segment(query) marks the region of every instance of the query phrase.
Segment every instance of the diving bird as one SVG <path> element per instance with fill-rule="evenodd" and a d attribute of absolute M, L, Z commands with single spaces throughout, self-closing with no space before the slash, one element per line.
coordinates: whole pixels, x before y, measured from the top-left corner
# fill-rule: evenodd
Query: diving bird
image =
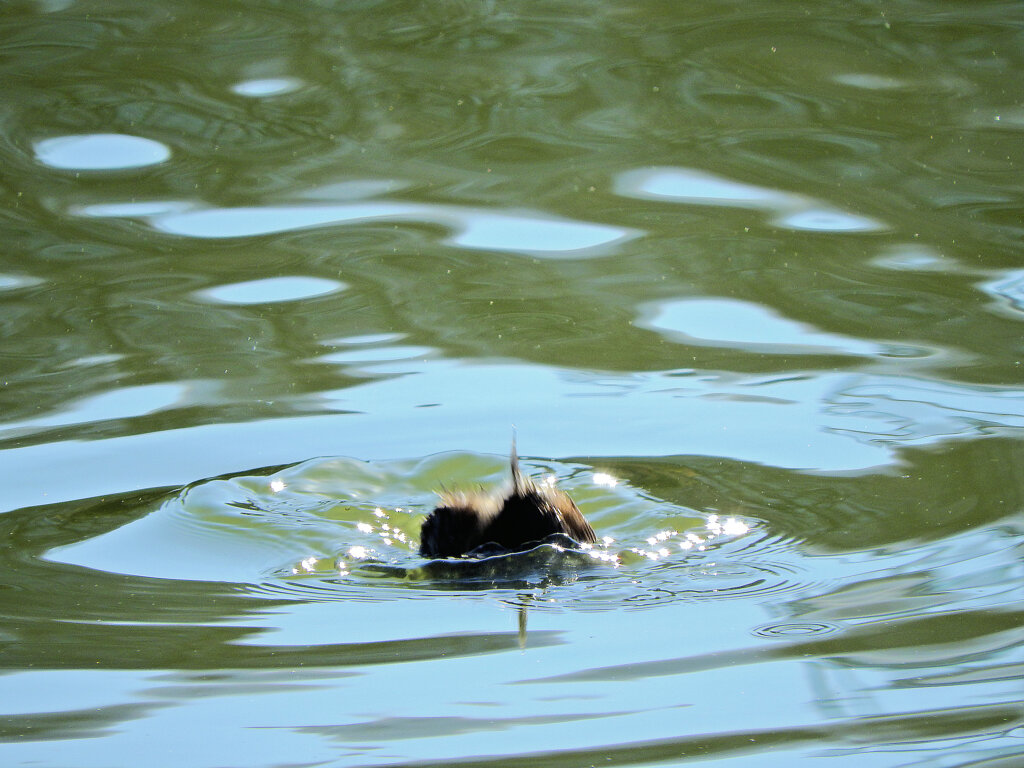
<path fill-rule="evenodd" d="M 514 439 L 510 459 L 513 484 L 509 492 L 456 492 L 442 491 L 440 503 L 423 522 L 419 551 L 421 556 L 432 558 L 459 557 L 470 553 L 482 545 L 491 544 L 509 552 L 526 551 L 553 534 L 563 534 L 582 544 L 593 544 L 597 542 L 596 534 L 576 505 L 567 494 L 547 485 L 539 485 L 521 473 Z"/>

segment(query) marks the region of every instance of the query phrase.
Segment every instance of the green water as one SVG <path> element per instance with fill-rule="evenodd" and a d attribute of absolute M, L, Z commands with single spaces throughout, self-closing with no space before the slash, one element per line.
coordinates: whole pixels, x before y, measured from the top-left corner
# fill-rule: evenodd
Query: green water
<path fill-rule="evenodd" d="M 1024 370 L 1024 7 L 1013 2 L 360 3 L 23 1 L 0 9 L 0 765 L 64 768 L 127 766 L 719 765 L 1004 766 L 1024 765 Z M 570 492 L 603 540 L 585 556 L 544 550 L 493 563 L 427 563 L 416 554 L 419 526 L 440 488 L 503 484 L 513 426 L 526 470 Z"/>

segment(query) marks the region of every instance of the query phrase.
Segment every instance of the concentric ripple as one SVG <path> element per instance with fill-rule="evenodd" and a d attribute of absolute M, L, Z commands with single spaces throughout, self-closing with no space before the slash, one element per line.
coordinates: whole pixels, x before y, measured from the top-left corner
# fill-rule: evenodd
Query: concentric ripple
<path fill-rule="evenodd" d="M 551 541 L 524 553 L 475 559 L 426 561 L 417 554 L 419 524 L 436 501 L 435 488 L 499 487 L 508 480 L 506 457 L 452 452 L 406 461 L 368 462 L 343 458 L 318 459 L 279 469 L 199 482 L 172 496 L 151 513 L 108 532 L 48 552 L 47 559 L 109 572 L 154 578 L 244 583 L 264 594 L 314 600 L 348 599 L 361 591 L 363 600 L 392 599 L 441 590 L 528 590 L 558 588 L 568 602 L 583 609 L 647 605 L 673 600 L 775 595 L 804 585 L 796 566 L 785 562 L 786 547 L 758 530 L 759 524 L 749 519 L 702 513 L 654 497 L 623 479 L 583 464 L 524 462 L 524 468 L 541 482 L 556 483 L 573 495 L 602 538 L 596 546 L 574 547 L 571 541 Z"/>

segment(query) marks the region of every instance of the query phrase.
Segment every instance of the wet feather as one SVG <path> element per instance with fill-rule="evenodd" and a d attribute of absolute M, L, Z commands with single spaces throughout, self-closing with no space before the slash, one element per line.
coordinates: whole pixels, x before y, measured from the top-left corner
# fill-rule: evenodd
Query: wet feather
<path fill-rule="evenodd" d="M 557 534 L 565 535 L 582 544 L 596 544 L 596 534 L 568 494 L 546 485 L 539 485 L 521 473 L 514 440 L 511 455 L 512 489 L 501 493 L 442 491 L 440 503 L 424 521 L 421 532 L 420 555 L 433 558 L 463 556 L 485 545 L 496 545 L 497 549 L 512 552 L 529 549 L 548 537 Z"/>

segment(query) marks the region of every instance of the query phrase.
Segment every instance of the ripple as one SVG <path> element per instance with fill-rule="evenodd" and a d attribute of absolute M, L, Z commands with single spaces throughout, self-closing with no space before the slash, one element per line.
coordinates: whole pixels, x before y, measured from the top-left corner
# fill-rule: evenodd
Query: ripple
<path fill-rule="evenodd" d="M 560 258 L 578 258 L 601 254 L 607 248 L 639 236 L 639 231 L 613 226 L 558 218 L 537 212 L 500 212 L 478 208 L 385 201 L 331 205 L 303 205 L 218 208 L 153 214 L 134 212 L 104 204 L 75 209 L 77 214 L 94 217 L 123 216 L 146 218 L 155 229 L 169 234 L 206 239 L 219 239 L 267 235 L 318 227 L 362 223 L 378 220 L 436 224 L 449 228 L 453 233 L 444 241 L 451 245 L 474 250 L 502 251 Z"/>
<path fill-rule="evenodd" d="M 982 290 L 996 298 L 999 306 L 1009 311 L 1011 315 L 1019 319 L 1024 312 L 1024 270 L 1009 270 L 997 279 L 983 283 L 979 286 Z"/>
<path fill-rule="evenodd" d="M 347 375 L 355 377 L 375 377 L 406 372 L 409 365 L 416 365 L 432 357 L 439 356 L 441 352 L 436 348 L 420 345 L 386 345 L 390 335 L 382 334 L 375 336 L 366 336 L 364 341 L 349 342 L 345 345 L 351 348 L 334 351 L 310 358 L 309 363 L 341 366 Z M 386 344 L 371 342 L 375 337 Z"/>
<path fill-rule="evenodd" d="M 756 628 L 751 632 L 756 636 L 772 639 L 785 640 L 801 639 L 812 636 L 816 637 L 834 633 L 840 630 L 837 626 L 825 623 L 805 622 L 789 622 L 785 623 L 767 624 Z"/>
<path fill-rule="evenodd" d="M 832 399 L 836 413 L 853 414 L 845 409 L 851 406 L 859 412 L 879 420 L 889 419 L 893 425 L 887 430 L 879 422 L 860 438 L 877 441 L 883 438 L 894 438 L 905 444 L 930 444 L 947 439 L 952 435 L 977 435 L 990 434 L 992 427 L 1000 426 L 1016 429 L 1024 426 L 1024 394 L 1019 389 L 982 386 L 958 385 L 917 379 L 885 377 L 875 382 L 862 381 L 837 390 Z"/>
<path fill-rule="evenodd" d="M 437 353 L 435 348 L 425 346 L 405 345 L 398 345 L 389 347 L 361 346 L 356 349 L 339 351 L 325 354 L 314 358 L 314 362 L 348 365 L 424 358 Z"/>
<path fill-rule="evenodd" d="M 788 594 L 800 595 L 821 586 L 821 580 L 815 578 L 804 568 L 795 542 L 761 534 L 754 536 L 722 537 L 708 536 L 700 528 L 682 534 L 681 539 L 698 534 L 704 543 L 684 551 L 676 550 L 675 546 L 665 549 L 648 549 L 644 554 L 653 554 L 655 558 L 623 559 L 623 566 L 613 569 L 595 567 L 575 573 L 571 581 L 560 583 L 566 593 L 565 600 L 581 611 L 596 612 L 622 609 L 647 609 L 678 602 L 720 604 L 724 601 L 741 600 L 775 605 Z M 537 611 L 547 610 L 543 603 L 535 603 L 531 609 Z"/>
<path fill-rule="evenodd" d="M 241 305 L 262 304 L 293 301 L 317 297 L 344 290 L 347 286 L 342 282 L 320 278 L 301 276 L 289 276 L 285 277 L 268 278 L 223 285 L 198 291 L 194 294 L 200 299 L 215 303 Z"/>
<path fill-rule="evenodd" d="M 775 219 L 775 223 L 779 226 L 795 230 L 823 232 L 869 232 L 880 231 L 886 228 L 882 223 L 874 219 L 837 210 L 822 208 L 810 208 Z"/>
<path fill-rule="evenodd" d="M 34 146 L 36 158 L 39 162 L 50 167 L 65 170 L 117 170 L 142 167 L 159 164 L 167 160 L 171 155 L 170 149 L 162 143 L 142 137 L 118 134 L 94 134 L 51 138 L 37 142 Z"/>
<path fill-rule="evenodd" d="M 507 434 L 512 412 L 521 435 L 529 434 L 552 455 L 610 457 L 701 455 L 801 471 L 859 472 L 884 466 L 898 468 L 904 448 L 925 445 L 950 447 L 1024 424 L 1024 401 L 1019 386 L 971 385 L 903 375 L 824 370 L 788 375 L 749 376 L 679 370 L 584 375 L 573 369 L 499 361 L 467 362 L 436 356 L 391 365 L 415 374 L 368 380 L 320 394 L 319 406 L 332 413 L 257 418 L 79 440 L 55 440 L 43 446 L 16 446 L 3 451 L 5 473 L 21 480 L 6 487 L 0 505 L 5 510 L 137 489 L 182 485 L 197 477 L 236 474 L 255 466 L 291 464 L 314 455 L 356 454 L 376 458 L 394 456 L 396 434 L 406 452 L 422 455 L 442 450 L 494 450 L 494 435 Z M 495 407 L 494 393 L 516 392 L 516 411 Z M 51 483 L 54 466 L 60 466 L 63 484 Z M 579 424 L 603 424 L 600 430 L 580 430 Z M 555 412 L 550 407 L 553 397 L 562 404 Z"/>
<path fill-rule="evenodd" d="M 693 555 L 721 554 L 722 545 L 745 539 L 751 525 L 731 517 L 707 516 L 650 498 L 640 489 L 589 467 L 555 463 L 539 467 L 524 459 L 524 468 L 533 474 L 552 473 L 572 495 L 605 538 L 602 544 L 577 550 L 556 541 L 523 553 L 466 560 L 425 560 L 417 556 L 419 525 L 436 502 L 435 490 L 441 487 L 497 486 L 507 481 L 507 458 L 469 454 L 442 454 L 422 459 L 392 462 L 364 462 L 351 459 L 317 459 L 264 474 L 246 474 L 196 483 L 182 490 L 148 515 L 109 532 L 48 552 L 47 559 L 133 576 L 246 583 L 308 581 L 310 591 L 325 599 L 351 593 L 352 587 L 394 590 L 529 589 L 611 578 L 616 583 L 637 578 L 660 585 L 666 578 L 651 567 L 682 567 L 688 586 L 675 589 L 691 596 L 695 579 L 713 582 L 707 593 L 738 592 L 755 582 L 762 591 L 765 579 L 762 566 L 718 564 L 699 575 L 691 568 Z M 655 510 L 663 521 L 669 515 L 684 527 L 647 534 L 646 540 L 604 518 L 650 520 Z M 626 588 L 638 602 L 645 602 L 647 588 Z M 598 590 L 594 595 L 607 606 L 608 590 Z M 631 566 L 615 553 L 634 552 Z"/>
<path fill-rule="evenodd" d="M 388 179 L 375 178 L 371 179 L 352 179 L 330 183 L 303 191 L 299 195 L 302 199 L 311 200 L 337 202 L 362 200 L 394 193 L 410 187 L 412 182 L 399 179 Z"/>
<path fill-rule="evenodd" d="M 351 346 L 376 345 L 394 342 L 405 338 L 407 334 L 394 332 L 388 332 L 386 333 L 364 334 L 336 339 L 326 340 L 319 343 L 323 346 Z"/>
<path fill-rule="evenodd" d="M 171 409 L 187 402 L 195 402 L 189 395 L 198 382 L 176 382 L 117 388 L 67 403 L 61 410 L 34 418 L 0 425 L 0 437 L 7 438 L 15 434 L 24 434 L 46 429 L 93 423 L 118 419 L 128 419 Z M 94 360 L 85 359 L 74 363 L 84 365 L 95 364 Z M 111 358 L 100 356 L 97 362 L 110 362 Z"/>
<path fill-rule="evenodd" d="M 954 260 L 944 256 L 932 248 L 915 244 L 904 243 L 884 249 L 871 261 L 875 265 L 883 268 L 901 271 L 942 272 L 956 272 L 958 265 Z"/>

